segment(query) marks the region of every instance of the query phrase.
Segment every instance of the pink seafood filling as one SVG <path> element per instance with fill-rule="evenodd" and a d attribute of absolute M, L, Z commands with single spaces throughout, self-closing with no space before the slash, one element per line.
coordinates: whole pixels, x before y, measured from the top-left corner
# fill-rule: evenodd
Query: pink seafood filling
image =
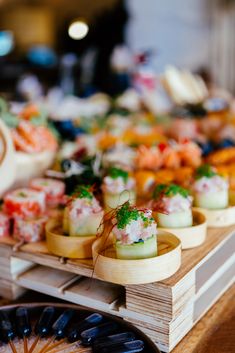
<path fill-rule="evenodd" d="M 2 212 L 0 212 L 0 237 L 5 237 L 10 235 L 10 221 L 8 216 Z"/>
<path fill-rule="evenodd" d="M 125 183 L 125 181 L 122 177 L 114 178 L 116 179 L 109 177 L 111 176 L 106 176 L 103 181 L 103 185 L 102 187 L 103 191 L 108 193 L 115 194 L 121 193 L 126 190 L 133 190 L 135 186 L 135 181 L 133 178 L 129 177 Z"/>
<path fill-rule="evenodd" d="M 192 206 L 192 202 L 193 198 L 191 196 L 185 197 L 179 194 L 176 195 L 172 197 L 168 197 L 164 196 L 155 201 L 154 202 L 154 207 L 157 211 L 162 212 L 167 214 L 180 212 L 189 210 Z"/>
<path fill-rule="evenodd" d="M 228 183 L 228 181 L 224 178 L 218 175 L 216 175 L 210 178 L 204 177 L 203 177 L 195 181 L 194 185 L 193 186 L 194 191 L 200 193 L 215 193 L 221 191 L 227 190 L 229 186 Z"/>
<path fill-rule="evenodd" d="M 129 224 L 127 224 L 125 228 L 121 229 L 119 229 L 116 224 L 113 229 L 113 232 L 117 240 L 121 242 L 123 244 L 132 244 L 141 240 L 146 240 L 151 237 L 157 234 L 157 226 L 156 222 L 152 219 L 151 220 L 152 215 L 152 211 L 151 210 L 147 210 L 141 214 L 148 219 L 147 222 L 142 219 L 141 216 L 136 220 L 132 220 Z"/>
<path fill-rule="evenodd" d="M 92 214 L 96 214 L 103 211 L 98 201 L 94 196 L 92 199 L 84 198 L 78 198 L 69 203 L 68 207 L 69 209 L 69 215 L 72 219 L 76 220 L 79 217 L 88 216 Z"/>
<path fill-rule="evenodd" d="M 30 185 L 31 188 L 35 190 L 44 192 L 46 195 L 46 200 L 49 205 L 57 205 L 62 199 L 64 195 L 65 191 L 65 185 L 62 181 L 46 178 L 38 178 L 31 180 Z"/>
<path fill-rule="evenodd" d="M 14 221 L 13 237 L 16 239 L 20 240 L 24 240 L 26 242 L 35 242 L 43 240 L 45 236 L 45 225 L 47 221 L 47 216 L 36 219 L 29 219 L 15 218 Z"/>

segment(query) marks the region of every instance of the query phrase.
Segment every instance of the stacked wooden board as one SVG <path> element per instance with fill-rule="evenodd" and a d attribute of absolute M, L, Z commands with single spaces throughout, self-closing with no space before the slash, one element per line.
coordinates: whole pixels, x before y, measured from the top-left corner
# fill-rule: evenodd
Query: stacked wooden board
<path fill-rule="evenodd" d="M 52 295 L 52 296 L 95 309 L 104 311 L 123 318 L 133 323 L 150 336 L 164 352 L 170 352 L 201 317 L 226 290 L 234 282 L 235 264 L 235 226 L 217 229 L 209 229 L 206 241 L 203 245 L 197 248 L 183 251 L 181 268 L 175 275 L 166 280 L 157 283 L 141 285 L 121 286 L 101 281 L 94 276 L 92 262 L 91 260 L 68 260 L 63 262 L 60 258 L 48 253 L 45 243 L 28 244 L 21 247 L 17 252 L 13 252 L 14 241 L 10 239 L 1 239 L 0 250 L 0 255 L 7 253 L 10 258 L 15 258 L 29 262 L 28 266 L 35 264 L 33 268 L 19 270 L 15 280 L 12 276 L 12 282 L 16 285 Z"/>

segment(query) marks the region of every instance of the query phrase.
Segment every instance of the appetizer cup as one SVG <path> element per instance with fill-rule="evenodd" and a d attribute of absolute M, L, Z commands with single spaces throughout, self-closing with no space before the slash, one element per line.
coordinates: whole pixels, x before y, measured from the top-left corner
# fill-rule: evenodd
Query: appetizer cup
<path fill-rule="evenodd" d="M 90 236 L 80 237 L 66 236 L 63 232 L 61 221 L 58 219 L 52 219 L 47 222 L 46 227 L 46 241 L 48 249 L 50 252 L 58 256 L 68 258 L 74 259 L 78 258 L 81 259 L 92 258 L 92 244 L 96 238 L 94 235 Z"/>

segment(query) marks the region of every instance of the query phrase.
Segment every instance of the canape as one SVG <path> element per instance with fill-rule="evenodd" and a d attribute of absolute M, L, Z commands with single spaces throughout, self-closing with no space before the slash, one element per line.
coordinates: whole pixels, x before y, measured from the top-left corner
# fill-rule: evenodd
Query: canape
<path fill-rule="evenodd" d="M 225 178 L 221 176 L 209 165 L 203 165 L 197 169 L 196 174 L 195 181 L 193 186 L 194 198 L 194 202 L 195 206 L 201 208 L 214 210 L 215 209 L 224 209 L 228 207 L 229 201 L 229 186 L 228 182 Z"/>
<path fill-rule="evenodd" d="M 117 168 L 113 167 L 109 169 L 107 176 L 104 177 L 102 187 L 104 198 L 104 205 L 107 210 L 114 209 L 128 201 L 132 204 L 134 204 L 136 199 L 135 184 L 135 180 L 131 177 L 127 171 Z"/>
<path fill-rule="evenodd" d="M 196 247 L 200 245 L 206 240 L 207 228 L 206 218 L 204 214 L 198 210 L 192 209 L 192 197 L 186 189 L 174 184 L 167 185 L 161 184 L 156 187 L 153 196 L 151 204 L 153 211 L 153 215 L 157 222 L 160 230 L 163 230 L 167 232 L 171 232 L 177 236 L 180 240 L 182 245 L 182 249 L 187 249 Z"/>
<path fill-rule="evenodd" d="M 17 189 L 6 194 L 4 198 L 3 208 L 6 213 L 11 217 L 30 218 L 34 218 L 40 216 L 45 213 L 46 207 L 45 197 L 45 193 L 31 189 L 27 188 L 20 188 L 22 189 Z"/>
<path fill-rule="evenodd" d="M 67 206 L 65 209 L 65 213 L 63 225 L 66 232 L 71 236 L 76 236 L 80 237 L 96 235 L 97 231 L 103 217 L 103 210 L 98 201 L 95 197 L 89 186 L 79 186 L 75 193 L 68 202 Z"/>
<path fill-rule="evenodd" d="M 156 186 L 153 195 L 153 209 L 156 210 L 154 214 L 159 226 L 163 228 L 178 228 L 191 227 L 193 223 L 192 208 L 192 198 L 187 190 L 177 185 L 173 184 L 168 185 L 160 184 Z"/>
<path fill-rule="evenodd" d="M 127 202 L 118 209 L 115 215 L 115 223 L 114 227 L 112 231 L 114 235 L 115 239 L 116 257 L 119 259 L 140 259 L 149 258 L 153 257 L 157 255 L 157 225 L 152 216 L 152 211 L 148 209 L 140 210 L 134 207 L 128 202 Z"/>

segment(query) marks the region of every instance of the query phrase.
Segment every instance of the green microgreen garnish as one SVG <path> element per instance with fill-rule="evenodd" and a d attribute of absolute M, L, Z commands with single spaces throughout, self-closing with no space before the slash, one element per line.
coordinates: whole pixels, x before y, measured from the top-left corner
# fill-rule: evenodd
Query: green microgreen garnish
<path fill-rule="evenodd" d="M 153 193 L 153 197 L 154 199 L 158 198 L 163 195 L 164 196 L 168 197 L 172 197 L 178 194 L 179 194 L 185 198 L 186 198 L 189 196 L 189 192 L 185 189 L 178 185 L 174 184 L 167 185 L 165 184 L 160 184 L 158 185 L 157 185 Z"/>
<path fill-rule="evenodd" d="M 27 197 L 27 194 L 23 192 L 19 192 L 18 195 L 20 197 Z"/>
<path fill-rule="evenodd" d="M 121 169 L 114 167 L 113 167 L 109 169 L 108 174 L 112 179 L 117 179 L 119 177 L 123 178 L 125 182 L 127 182 L 128 176 L 128 172 L 125 171 Z"/>
<path fill-rule="evenodd" d="M 201 179 L 199 178 L 205 177 L 210 178 L 218 174 L 216 174 L 216 173 L 210 165 L 206 164 L 201 166 L 196 170 L 196 173 L 195 178 L 197 179 Z"/>
<path fill-rule="evenodd" d="M 72 197 L 77 196 L 79 198 L 86 198 L 91 200 L 93 198 L 93 194 L 91 190 L 91 186 L 89 184 L 88 186 L 84 185 L 79 185 L 79 186 L 75 188 L 74 193 L 73 192 Z"/>
<path fill-rule="evenodd" d="M 124 203 L 121 207 L 117 212 L 116 219 L 117 217 L 117 227 L 120 229 L 124 229 L 130 222 L 134 220 L 138 220 L 139 216 L 140 216 L 140 212 L 136 209 L 132 207 L 131 206 L 129 202 Z"/>
<path fill-rule="evenodd" d="M 154 220 L 151 216 L 151 218 L 146 217 L 144 213 L 140 210 L 136 209 L 135 207 L 131 206 L 129 202 L 127 202 L 121 206 L 118 210 L 116 216 L 117 221 L 117 225 L 118 229 L 124 229 L 131 221 L 141 219 L 144 223 L 144 227 L 147 228 Z"/>

